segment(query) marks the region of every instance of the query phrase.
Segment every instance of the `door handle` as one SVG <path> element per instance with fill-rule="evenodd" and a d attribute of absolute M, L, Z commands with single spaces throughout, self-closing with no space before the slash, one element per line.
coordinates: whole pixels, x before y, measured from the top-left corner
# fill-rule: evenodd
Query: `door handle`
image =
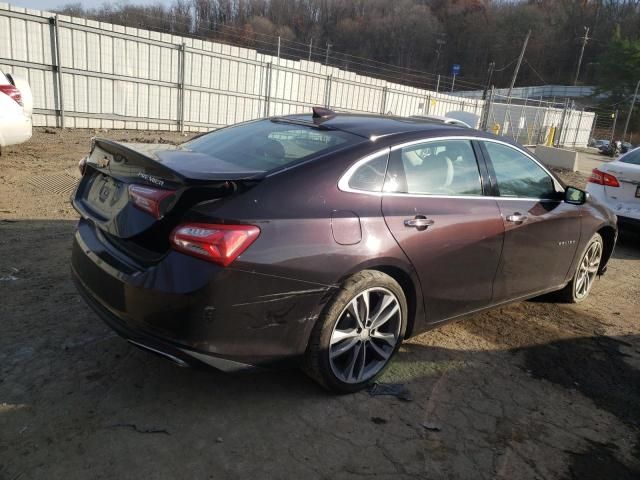
<path fill-rule="evenodd" d="M 434 224 L 434 220 L 428 219 L 423 215 L 417 215 L 413 218 L 404 220 L 404 226 L 416 228 L 419 230 L 425 230 L 430 226 Z"/>
<path fill-rule="evenodd" d="M 527 216 L 520 213 L 519 212 L 515 212 L 515 213 L 506 217 L 506 220 L 513 223 L 520 224 L 524 222 L 527 218 Z"/>

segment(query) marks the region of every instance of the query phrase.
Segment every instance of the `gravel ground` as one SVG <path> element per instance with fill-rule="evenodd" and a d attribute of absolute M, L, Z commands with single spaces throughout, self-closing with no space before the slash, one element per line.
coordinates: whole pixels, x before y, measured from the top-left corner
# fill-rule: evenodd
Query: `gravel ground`
<path fill-rule="evenodd" d="M 76 216 L 68 203 L 68 188 L 53 192 L 48 181 L 72 185 L 78 160 L 86 153 L 93 134 L 120 140 L 153 141 L 183 141 L 183 135 L 164 133 L 37 130 L 29 143 L 4 150 L 0 163 L 0 479 L 175 478 L 211 479 L 232 478 L 321 478 L 534 479 L 640 479 L 640 237 L 624 231 L 607 274 L 597 282 L 589 300 L 579 305 L 555 304 L 550 297 L 518 303 L 472 317 L 407 341 L 383 378 L 384 382 L 405 384 L 413 400 L 370 396 L 366 393 L 332 397 L 295 370 L 224 376 L 214 371 L 181 369 L 132 347 L 112 333 L 80 300 L 69 279 L 70 244 Z M 584 176 L 559 172 L 569 183 L 584 186 Z"/>

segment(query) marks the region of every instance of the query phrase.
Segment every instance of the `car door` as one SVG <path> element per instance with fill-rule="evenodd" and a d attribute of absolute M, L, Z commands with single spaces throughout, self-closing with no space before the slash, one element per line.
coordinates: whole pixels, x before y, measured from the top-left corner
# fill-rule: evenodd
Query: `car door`
<path fill-rule="evenodd" d="M 507 143 L 485 139 L 481 144 L 489 171 L 496 188 L 497 201 L 505 230 L 502 254 L 494 285 L 494 302 L 496 303 L 559 287 L 566 281 L 580 238 L 580 223 L 581 207 L 564 202 L 563 188 L 555 178 L 527 152 Z"/>
<path fill-rule="evenodd" d="M 428 322 L 437 322 L 485 307 L 491 302 L 493 281 L 500 258 L 504 226 L 495 200 L 484 196 L 482 177 L 472 141 L 468 139 L 447 138 L 414 142 L 392 148 L 382 196 L 382 211 L 389 229 L 416 269 L 422 288 Z"/>

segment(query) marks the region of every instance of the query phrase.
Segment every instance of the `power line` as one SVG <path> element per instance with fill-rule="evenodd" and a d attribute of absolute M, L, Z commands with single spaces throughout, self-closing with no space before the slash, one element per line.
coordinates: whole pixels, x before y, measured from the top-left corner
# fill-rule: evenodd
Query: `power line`
<path fill-rule="evenodd" d="M 548 84 L 544 79 L 530 63 L 525 57 L 524 61 L 536 75 L 543 83 L 544 85 L 548 85 Z"/>
<path fill-rule="evenodd" d="M 514 59 L 502 67 L 500 68 L 496 68 L 495 67 L 494 72 L 500 72 L 505 70 L 506 69 L 518 60 L 519 57 L 515 57 Z"/>

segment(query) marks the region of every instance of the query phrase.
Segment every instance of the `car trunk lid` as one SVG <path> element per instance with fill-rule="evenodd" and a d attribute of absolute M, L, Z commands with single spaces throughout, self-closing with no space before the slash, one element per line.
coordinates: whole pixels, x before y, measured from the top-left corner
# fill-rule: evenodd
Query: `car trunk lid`
<path fill-rule="evenodd" d="M 185 211 L 201 201 L 220 199 L 252 186 L 262 178 L 265 173 L 246 170 L 211 156 L 187 150 L 179 146 L 151 144 L 125 144 L 103 139 L 96 139 L 84 164 L 84 174 L 73 196 L 72 203 L 81 215 L 94 224 L 109 237 L 119 241 L 133 241 L 132 251 L 141 246 L 154 245 L 159 252 L 168 249 L 168 237 L 171 230 Z M 164 237 L 156 246 L 154 238 Z"/>

